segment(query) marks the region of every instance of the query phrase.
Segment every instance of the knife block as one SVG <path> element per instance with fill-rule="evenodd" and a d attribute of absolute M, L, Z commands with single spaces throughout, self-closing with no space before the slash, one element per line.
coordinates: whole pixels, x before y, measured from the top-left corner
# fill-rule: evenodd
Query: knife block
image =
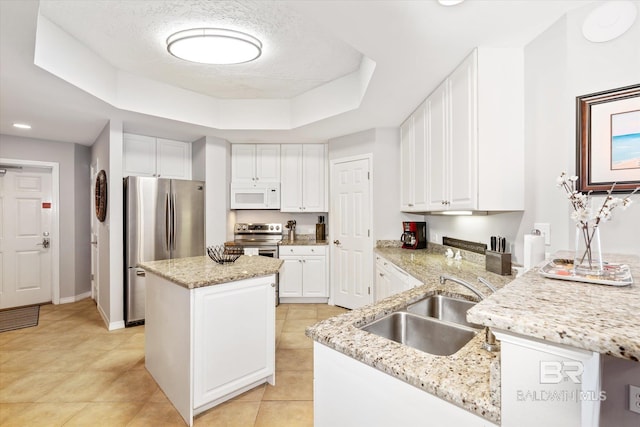
<path fill-rule="evenodd" d="M 485 256 L 486 270 L 497 274 L 504 275 L 510 275 L 512 270 L 511 265 L 511 253 L 495 252 L 497 251 L 486 250 Z"/>

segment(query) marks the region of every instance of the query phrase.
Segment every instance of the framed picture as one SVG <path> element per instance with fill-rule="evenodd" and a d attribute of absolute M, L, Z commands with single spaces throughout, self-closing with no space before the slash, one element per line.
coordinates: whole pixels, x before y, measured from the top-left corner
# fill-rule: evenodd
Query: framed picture
<path fill-rule="evenodd" d="M 604 193 L 609 190 L 612 184 L 616 183 L 614 191 L 622 193 L 631 191 L 640 185 L 640 84 L 576 97 L 577 117 L 577 146 L 576 167 L 578 179 L 577 190 L 583 192 Z"/>
<path fill-rule="evenodd" d="M 100 222 L 104 222 L 106 218 L 107 210 L 107 198 L 108 194 L 107 187 L 107 178 L 105 170 L 101 170 L 97 175 L 95 185 L 95 205 L 96 217 Z"/>

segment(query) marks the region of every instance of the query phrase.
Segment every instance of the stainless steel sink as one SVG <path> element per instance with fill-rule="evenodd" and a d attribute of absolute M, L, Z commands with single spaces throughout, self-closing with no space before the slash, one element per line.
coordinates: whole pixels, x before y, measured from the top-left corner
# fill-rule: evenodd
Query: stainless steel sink
<path fill-rule="evenodd" d="M 425 352 L 435 355 L 447 356 L 456 353 L 479 332 L 466 326 L 443 322 L 434 318 L 424 317 L 402 311 L 398 311 L 362 327 L 363 330 Z"/>
<path fill-rule="evenodd" d="M 478 329 L 482 329 L 481 325 L 470 323 L 466 321 L 466 312 L 477 303 L 471 301 L 449 297 L 442 295 L 434 295 L 416 302 L 408 306 L 405 310 L 411 313 L 434 318 Z"/>

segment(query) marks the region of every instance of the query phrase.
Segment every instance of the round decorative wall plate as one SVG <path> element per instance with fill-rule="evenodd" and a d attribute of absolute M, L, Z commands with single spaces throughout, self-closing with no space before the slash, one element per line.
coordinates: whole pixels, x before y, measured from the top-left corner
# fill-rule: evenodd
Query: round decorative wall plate
<path fill-rule="evenodd" d="M 107 208 L 107 178 L 105 170 L 101 170 L 97 175 L 95 185 L 95 205 L 96 217 L 100 222 L 104 222 L 106 218 Z"/>

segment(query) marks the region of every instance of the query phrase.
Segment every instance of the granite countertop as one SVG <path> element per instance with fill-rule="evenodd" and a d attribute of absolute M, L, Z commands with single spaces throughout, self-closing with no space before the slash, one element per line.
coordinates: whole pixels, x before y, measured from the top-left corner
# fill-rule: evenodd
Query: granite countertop
<path fill-rule="evenodd" d="M 315 238 L 311 239 L 303 239 L 305 238 L 296 239 L 292 241 L 285 238 L 277 244 L 281 246 L 305 246 L 324 245 L 328 245 L 328 240 L 315 240 Z"/>
<path fill-rule="evenodd" d="M 358 327 L 380 318 L 415 301 L 434 294 L 445 294 L 475 300 L 474 295 L 465 288 L 452 282 L 440 285 L 438 278 L 442 273 L 468 281 L 483 290 L 477 280 L 478 276 L 484 277 L 498 288 L 513 280 L 513 276 L 501 276 L 485 271 L 483 266 L 464 260 L 458 261 L 447 259 L 441 254 L 436 254 L 429 250 L 407 250 L 396 248 L 376 248 L 376 252 L 423 282 L 423 285 L 390 297 L 379 302 L 317 323 L 306 330 L 307 336 L 322 344 L 450 402 L 495 423 L 500 422 L 500 407 L 490 385 L 490 365 L 498 356 L 481 348 L 485 334 L 480 333 L 456 353 L 450 356 L 435 356 L 358 329 Z"/>
<path fill-rule="evenodd" d="M 539 268 L 534 268 L 505 287 L 501 291 L 478 304 L 468 312 L 467 319 L 473 322 L 535 338 L 635 361 L 640 361 L 640 329 L 638 325 L 638 315 L 640 308 L 640 257 L 632 255 L 605 255 L 604 259 L 610 262 L 629 264 L 635 283 L 627 286 L 618 287 L 560 280 L 543 277 L 538 272 Z M 558 253 L 553 258 L 573 258 L 571 253 Z"/>
<path fill-rule="evenodd" d="M 283 262 L 282 260 L 261 256 L 251 256 L 241 255 L 234 263 L 222 265 L 216 263 L 207 256 L 203 256 L 155 261 L 139 263 L 139 267 L 156 274 L 177 284 L 189 289 L 237 281 L 250 278 L 269 275 L 277 273 Z"/>

